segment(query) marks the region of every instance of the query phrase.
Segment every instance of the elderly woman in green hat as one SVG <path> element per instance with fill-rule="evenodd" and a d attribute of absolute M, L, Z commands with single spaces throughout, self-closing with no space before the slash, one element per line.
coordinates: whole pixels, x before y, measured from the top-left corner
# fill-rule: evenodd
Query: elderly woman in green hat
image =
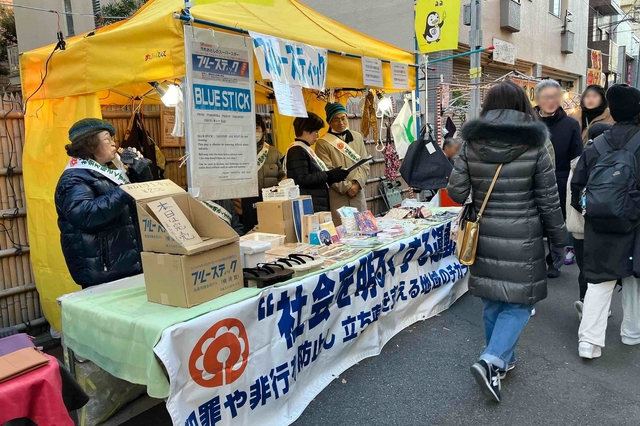
<path fill-rule="evenodd" d="M 368 157 L 363 137 L 360 133 L 349 129 L 348 115 L 344 106 L 339 103 L 329 103 L 325 106 L 326 120 L 329 125 L 329 131 L 316 143 L 316 154 L 330 169 L 340 167 L 347 169 L 362 159 Z M 333 220 L 336 225 L 342 223 L 337 209 L 346 206 L 354 207 L 361 211 L 367 211 L 366 197 L 364 191 L 369 173 L 369 166 L 366 164 L 357 168 L 350 173 L 345 181 L 332 184 L 330 190 L 330 202 Z"/>
<path fill-rule="evenodd" d="M 126 152 L 134 157 L 129 167 L 121 165 L 116 145 L 114 141 L 115 129 L 108 121 L 92 118 L 77 121 L 69 131 L 69 143 L 65 147 L 70 159 L 58 182 L 55 193 L 55 201 L 61 238 L 62 250 L 71 276 L 76 283 L 84 288 L 124 278 L 142 273 L 140 254 L 142 248 L 139 233 L 135 202 L 120 186 L 124 184 L 152 180 L 152 175 L 147 161 L 142 160 L 138 153 Z"/>

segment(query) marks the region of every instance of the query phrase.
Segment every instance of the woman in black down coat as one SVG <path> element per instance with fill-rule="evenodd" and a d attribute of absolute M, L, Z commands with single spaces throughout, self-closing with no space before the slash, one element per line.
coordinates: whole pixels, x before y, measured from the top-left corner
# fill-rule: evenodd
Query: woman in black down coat
<path fill-rule="evenodd" d="M 292 179 L 299 186 L 301 195 L 311 195 L 313 204 L 314 212 L 330 212 L 330 208 L 328 187 L 333 184 L 341 182 L 347 178 L 349 172 L 341 168 L 329 169 L 317 156 L 311 147 L 315 144 L 319 136 L 318 132 L 324 127 L 324 120 L 312 112 L 308 112 L 308 118 L 296 118 L 293 123 L 296 139 L 289 147 L 284 161 L 287 177 Z"/>
<path fill-rule="evenodd" d="M 469 122 L 462 128 L 462 139 L 466 141 L 455 164 L 447 190 L 453 201 L 463 204 L 471 192 L 475 210 L 479 211 L 499 165 L 503 165 L 480 222 L 480 233 L 475 263 L 470 267 L 469 289 L 472 295 L 482 298 L 484 306 L 483 315 L 487 347 L 471 370 L 484 393 L 496 402 L 500 402 L 500 381 L 515 365 L 515 347 L 536 303 L 547 297 L 547 290 L 543 228 L 547 233 L 556 253 L 555 262 L 563 262 L 567 233 L 561 211 L 552 161 L 545 144 L 549 135 L 546 126 L 535 119 L 535 114 L 523 90 L 512 82 L 505 82 L 491 89 L 488 94 L 480 118 Z"/>
<path fill-rule="evenodd" d="M 140 257 L 141 245 L 134 200 L 120 188 L 120 184 L 152 180 L 150 167 L 130 167 L 127 173 L 114 167 L 112 162 L 118 157 L 113 137 L 115 130 L 108 122 L 97 119 L 83 119 L 73 125 L 69 132 L 70 144 L 66 145 L 67 153 L 71 158 L 57 185 L 55 199 L 62 249 L 70 273 L 75 282 L 84 288 L 120 279 L 142 273 Z"/>

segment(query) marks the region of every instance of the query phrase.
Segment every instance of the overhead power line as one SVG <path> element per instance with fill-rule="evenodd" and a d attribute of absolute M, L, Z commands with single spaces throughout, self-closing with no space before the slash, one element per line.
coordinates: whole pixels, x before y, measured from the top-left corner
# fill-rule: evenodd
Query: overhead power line
<path fill-rule="evenodd" d="M 0 6 L 18 8 L 31 10 L 52 13 L 64 15 L 68 15 L 83 16 L 95 18 L 112 19 L 129 19 L 130 17 L 107 16 L 101 15 L 97 15 L 84 13 L 72 12 L 59 11 L 52 9 L 41 8 L 29 6 L 19 5 L 4 2 L 0 2 Z"/>

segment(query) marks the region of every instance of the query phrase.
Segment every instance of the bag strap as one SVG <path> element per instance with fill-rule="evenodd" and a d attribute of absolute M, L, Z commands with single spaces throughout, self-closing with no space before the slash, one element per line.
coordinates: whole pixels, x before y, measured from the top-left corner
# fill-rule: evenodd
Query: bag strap
<path fill-rule="evenodd" d="M 477 221 L 479 221 L 483 213 L 489 198 L 491 194 L 498 177 L 499 174 L 504 164 L 500 164 L 498 167 L 490 186 L 484 200 L 480 210 L 477 216 Z"/>
<path fill-rule="evenodd" d="M 596 150 L 600 156 L 601 156 L 612 150 L 612 147 L 608 140 L 606 139 L 604 134 L 602 134 L 594 139 L 593 141 L 593 145 Z"/>
<path fill-rule="evenodd" d="M 640 147 L 640 131 L 637 131 L 627 143 L 624 148 L 626 150 L 633 154 L 637 153 L 636 152 Z"/>

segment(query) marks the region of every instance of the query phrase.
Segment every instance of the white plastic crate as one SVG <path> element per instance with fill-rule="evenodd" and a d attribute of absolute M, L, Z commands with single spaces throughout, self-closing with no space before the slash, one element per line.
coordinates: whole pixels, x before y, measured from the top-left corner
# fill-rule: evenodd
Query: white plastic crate
<path fill-rule="evenodd" d="M 271 248 L 279 247 L 284 245 L 286 237 L 283 235 L 264 233 L 256 232 L 240 237 L 240 241 L 253 240 L 261 241 L 266 242 L 271 242 Z"/>
<path fill-rule="evenodd" d="M 295 199 L 300 198 L 300 191 L 297 185 L 282 187 L 280 186 L 262 189 L 262 196 L 264 201 L 283 201 Z"/>

